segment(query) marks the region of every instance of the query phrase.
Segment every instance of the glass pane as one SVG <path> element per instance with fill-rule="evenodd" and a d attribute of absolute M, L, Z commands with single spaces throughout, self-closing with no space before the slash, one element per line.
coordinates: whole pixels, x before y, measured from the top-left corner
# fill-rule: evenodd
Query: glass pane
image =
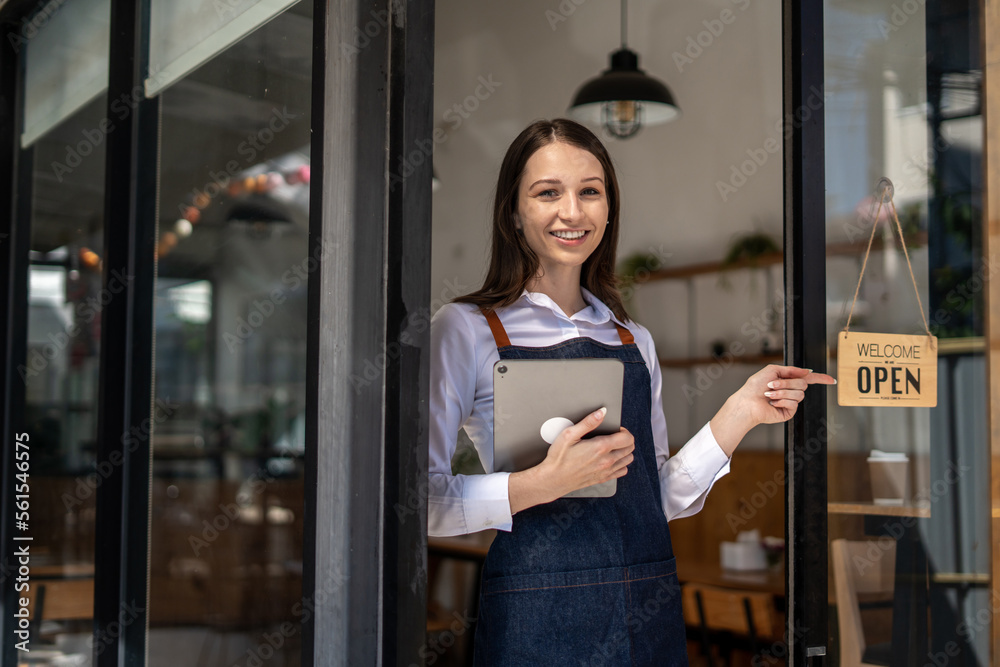
<path fill-rule="evenodd" d="M 155 27 L 150 36 L 150 76 L 145 83 L 147 95 L 155 95 L 231 46 L 292 5 L 298 0 L 245 0 L 221 4 L 204 2 L 204 0 L 172 0 L 168 2 L 152 2 L 151 7 L 151 24 Z"/>
<path fill-rule="evenodd" d="M 22 146 L 28 146 L 90 101 L 106 92 L 108 81 L 110 18 L 110 0 L 75 0 L 69 3 L 46 3 L 33 18 L 23 24 L 19 34 L 8 32 L 8 38 L 15 49 L 24 44 L 26 76 L 24 90 L 24 130 L 21 138 Z"/>
<path fill-rule="evenodd" d="M 881 653 L 905 664 L 989 665 L 989 628 L 981 623 L 982 611 L 990 609 L 988 591 L 990 561 L 989 524 L 987 413 L 982 325 L 981 136 L 978 4 L 970 2 L 916 2 L 827 0 L 825 10 L 828 341 L 833 369 L 837 363 L 837 335 L 847 323 L 862 266 L 865 273 L 851 320 L 850 331 L 921 335 L 925 330 L 919 302 L 932 332 L 939 337 L 936 408 L 840 407 L 834 391 L 829 393 L 829 517 L 832 650 L 844 665 L 871 662 Z M 889 379 L 902 361 L 882 351 L 880 359 L 869 354 L 867 370 L 839 378 L 842 387 L 864 377 Z M 893 182 L 892 205 L 881 205 L 876 182 L 884 176 Z M 920 302 L 896 230 L 896 218 L 906 241 Z M 864 265 L 865 248 L 874 229 L 872 252 Z"/>
<path fill-rule="evenodd" d="M 103 291 L 100 255 L 103 248 L 104 142 L 90 143 L 84 137 L 97 132 L 105 115 L 107 97 L 103 93 L 37 140 L 29 150 L 35 159 L 32 180 L 18 189 L 32 194 L 29 290 L 28 340 L 26 363 L 18 371 L 26 390 L 25 430 L 30 438 L 30 524 L 33 615 L 41 617 L 40 636 L 30 644 L 32 653 L 49 650 L 72 665 L 90 665 L 94 579 L 95 491 L 103 476 L 95 467 L 95 453 L 101 311 L 115 296 L 112 290 Z M 69 167 L 66 156 L 75 151 L 79 158 Z"/>
<path fill-rule="evenodd" d="M 307 256 L 311 75 L 311 3 L 300 2 L 229 47 L 162 93 L 161 155 L 155 310 L 155 381 L 150 579 L 149 665 L 300 664 L 302 601 L 303 470 L 306 351 L 307 279 L 316 262 Z"/>

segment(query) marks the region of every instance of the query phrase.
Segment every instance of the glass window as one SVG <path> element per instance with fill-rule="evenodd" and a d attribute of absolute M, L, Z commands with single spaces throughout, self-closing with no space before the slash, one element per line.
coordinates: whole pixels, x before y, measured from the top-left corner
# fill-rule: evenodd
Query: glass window
<path fill-rule="evenodd" d="M 162 91 L 155 327 L 156 331 L 151 544 L 150 548 L 149 651 L 151 665 L 202 664 L 300 664 L 302 601 L 303 474 L 307 291 L 308 273 L 317 266 L 307 258 L 312 34 L 311 3 L 298 2 L 268 21 L 241 27 L 236 40 Z M 151 34 L 182 36 L 181 3 L 168 9 L 165 2 L 153 2 Z M 195 23 L 211 32 L 214 19 Z M 215 18 L 210 4 L 198 3 Z"/>
<path fill-rule="evenodd" d="M 851 323 L 851 331 L 923 334 L 924 324 L 888 202 L 880 208 L 876 181 L 885 176 L 895 185 L 892 200 L 909 251 L 919 295 L 931 331 L 939 337 L 937 403 L 935 408 L 839 407 L 834 392 L 829 393 L 829 534 L 831 541 L 831 591 L 836 595 L 837 613 L 831 616 L 843 665 L 874 661 L 887 651 L 906 664 L 989 664 L 989 630 L 965 632 L 989 606 L 990 522 L 982 289 L 981 182 L 982 131 L 978 4 L 966 2 L 895 3 L 890 0 L 866 3 L 830 0 L 825 6 L 826 146 L 828 343 L 835 352 L 838 332 L 845 326 L 873 223 L 879 224 Z"/>
<path fill-rule="evenodd" d="M 71 2 L 48 2 L 24 25 L 32 27 L 22 29 L 26 74 L 24 86 L 24 130 L 21 138 L 22 146 L 27 147 L 89 102 L 105 93 L 108 83 L 110 12 L 110 0 L 75 0 Z M 97 132 L 106 133 L 107 129 L 96 127 Z"/>
<path fill-rule="evenodd" d="M 239 41 L 299 0 L 252 0 L 208 2 L 201 0 L 171 0 L 171 2 L 151 2 L 150 68 L 150 75 L 145 84 L 147 95 L 153 96 Z"/>
<path fill-rule="evenodd" d="M 90 665 L 93 617 L 96 490 L 108 473 L 96 468 L 97 398 L 102 311 L 115 296 L 114 289 L 102 289 L 103 214 L 106 93 L 101 92 L 40 129 L 23 156 L 34 164 L 29 182 L 18 184 L 19 194 L 30 193 L 31 204 L 27 344 L 25 364 L 16 370 L 25 390 L 24 431 L 29 435 L 31 448 L 30 487 L 31 586 L 32 615 L 41 621 L 31 647 L 33 653 L 47 650 L 66 664 Z M 33 77 L 45 68 L 34 68 L 35 45 L 28 50 L 25 87 L 31 89 L 38 83 Z M 49 89 L 51 99 L 71 97 L 65 89 Z M 101 23 L 94 17 L 86 26 Z M 47 39 L 44 29 L 36 39 Z"/>

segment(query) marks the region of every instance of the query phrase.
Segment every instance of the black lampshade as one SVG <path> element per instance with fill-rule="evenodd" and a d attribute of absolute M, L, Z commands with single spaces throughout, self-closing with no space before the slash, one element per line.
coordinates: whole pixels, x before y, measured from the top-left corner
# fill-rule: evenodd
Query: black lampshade
<path fill-rule="evenodd" d="M 600 75 L 584 83 L 576 93 L 569 113 L 580 121 L 595 124 L 603 124 L 615 135 L 623 138 L 634 135 L 642 125 L 666 123 L 678 117 L 681 113 L 669 89 L 662 83 L 638 68 L 638 54 L 626 48 L 621 48 L 610 55 L 611 66 Z"/>

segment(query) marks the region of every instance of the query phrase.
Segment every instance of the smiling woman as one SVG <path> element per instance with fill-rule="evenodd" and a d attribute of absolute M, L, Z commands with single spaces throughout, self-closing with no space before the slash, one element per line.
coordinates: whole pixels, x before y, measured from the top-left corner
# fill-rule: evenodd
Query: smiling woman
<path fill-rule="evenodd" d="M 571 288 L 567 294 L 554 297 L 566 313 L 576 312 L 585 306 L 578 289 L 573 289 L 574 283 L 565 279 L 568 274 L 573 274 L 588 256 L 598 248 L 610 223 L 602 166 L 593 153 L 568 143 L 556 141 L 537 151 L 527 162 L 519 191 L 516 225 L 539 260 L 540 272 L 530 283 L 530 291 L 548 291 L 565 284 Z"/>
<path fill-rule="evenodd" d="M 687 664 L 685 632 L 668 520 L 699 512 L 713 483 L 728 472 L 729 456 L 753 425 L 789 420 L 811 383 L 833 384 L 832 377 L 797 368 L 770 366 L 754 375 L 676 455 L 670 456 L 661 396 L 662 378 L 651 334 L 626 314 L 612 270 L 618 239 L 620 195 L 613 165 L 604 146 L 589 130 L 569 120 L 534 122 L 513 141 L 503 161 L 496 190 L 491 261 L 483 288 L 439 309 L 432 323 L 428 532 L 435 537 L 498 529 L 484 565 L 475 649 L 477 664 L 539 664 L 546 656 L 565 664 L 590 664 L 598 655 L 603 664 Z M 601 408 L 556 434 L 542 463 L 516 472 L 494 472 L 492 368 L 500 360 L 584 359 L 618 359 L 625 365 L 620 430 L 584 439 L 605 419 Z M 464 428 L 475 446 L 486 475 L 453 475 L 451 465 L 459 428 Z M 616 479 L 614 496 L 588 499 L 583 507 L 567 493 Z"/>

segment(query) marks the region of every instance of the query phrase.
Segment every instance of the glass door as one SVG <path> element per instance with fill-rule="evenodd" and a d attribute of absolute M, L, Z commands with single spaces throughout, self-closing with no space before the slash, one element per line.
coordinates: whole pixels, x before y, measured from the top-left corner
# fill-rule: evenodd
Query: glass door
<path fill-rule="evenodd" d="M 989 453 L 982 295 L 987 267 L 982 253 L 982 71 L 979 56 L 979 3 L 965 1 L 826 0 L 824 4 L 826 339 L 830 372 L 837 374 L 839 333 L 850 323 L 850 331 L 922 335 L 927 327 L 938 339 L 936 407 L 839 406 L 837 391 L 828 392 L 827 419 L 829 644 L 826 664 L 989 665 L 990 661 L 990 547 Z M 838 379 L 840 388 L 853 384 L 871 392 L 876 382 L 900 395 L 915 388 L 893 350 L 880 349 L 865 358 L 871 364 Z"/>

